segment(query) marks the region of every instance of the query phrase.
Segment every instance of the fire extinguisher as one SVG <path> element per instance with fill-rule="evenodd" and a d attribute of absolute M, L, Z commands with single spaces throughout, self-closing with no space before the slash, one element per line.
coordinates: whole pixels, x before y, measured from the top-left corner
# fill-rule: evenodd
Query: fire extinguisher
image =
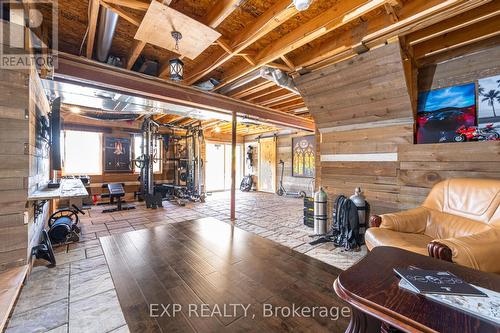
<path fill-rule="evenodd" d="M 360 187 L 356 187 L 354 194 L 349 199 L 356 205 L 359 219 L 359 232 L 360 244 L 364 244 L 364 236 L 368 225 L 369 209 L 369 205 L 365 198 L 365 197 Z"/>

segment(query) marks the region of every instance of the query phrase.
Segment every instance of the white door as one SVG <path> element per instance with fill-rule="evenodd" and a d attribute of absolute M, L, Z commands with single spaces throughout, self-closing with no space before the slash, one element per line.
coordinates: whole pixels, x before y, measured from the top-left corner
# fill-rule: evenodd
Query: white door
<path fill-rule="evenodd" d="M 224 177 L 225 179 L 225 149 L 224 144 L 220 144 L 206 143 L 206 168 L 205 172 L 206 176 L 205 182 L 207 191 L 220 191 L 224 190 L 225 184 Z"/>
<path fill-rule="evenodd" d="M 207 143 L 206 148 L 206 177 L 207 191 L 219 191 L 230 190 L 231 186 L 231 144 L 217 143 Z M 238 188 L 241 182 L 243 175 L 243 163 L 242 146 L 237 144 L 236 149 L 236 188 Z"/>

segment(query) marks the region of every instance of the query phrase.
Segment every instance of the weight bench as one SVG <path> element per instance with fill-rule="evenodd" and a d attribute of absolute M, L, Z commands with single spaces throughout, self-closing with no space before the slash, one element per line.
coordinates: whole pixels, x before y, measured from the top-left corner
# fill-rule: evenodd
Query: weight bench
<path fill-rule="evenodd" d="M 135 209 L 135 206 L 131 205 L 125 205 L 121 198 L 125 196 L 124 185 L 123 183 L 111 183 L 107 184 L 103 184 L 102 188 L 106 187 L 108 188 L 109 194 L 100 195 L 105 197 L 109 196 L 110 200 L 110 204 L 114 204 L 116 198 L 116 203 L 117 207 L 103 210 L 103 213 L 107 213 L 120 211 L 125 210 Z"/>

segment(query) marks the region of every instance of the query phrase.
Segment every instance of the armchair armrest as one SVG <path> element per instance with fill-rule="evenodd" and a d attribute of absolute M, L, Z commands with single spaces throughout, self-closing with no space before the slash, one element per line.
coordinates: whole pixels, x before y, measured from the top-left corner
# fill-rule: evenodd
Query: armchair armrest
<path fill-rule="evenodd" d="M 433 251 L 439 253 L 446 253 L 448 250 L 439 250 L 438 248 L 446 247 L 450 250 L 452 262 L 486 272 L 500 273 L 500 262 L 496 256 L 500 251 L 500 230 L 492 229 L 475 234 L 467 236 L 452 238 L 435 240 L 429 244 L 429 252 Z M 430 245 L 436 243 L 439 245 Z"/>
<path fill-rule="evenodd" d="M 430 213 L 428 209 L 423 207 L 419 207 L 417 208 L 390 214 L 384 214 L 380 216 L 374 215 L 370 217 L 369 224 L 370 227 L 378 227 L 400 232 L 422 234 L 425 230 L 428 220 L 430 217 Z"/>
<path fill-rule="evenodd" d="M 450 262 L 452 262 L 452 251 L 447 245 L 439 243 L 439 241 L 432 241 L 432 242 L 428 244 L 427 248 L 429 253 L 429 256 L 432 257 Z"/>
<path fill-rule="evenodd" d="M 379 227 L 381 227 L 380 226 L 382 222 L 382 217 L 378 215 L 371 215 L 368 223 L 370 228 Z"/>

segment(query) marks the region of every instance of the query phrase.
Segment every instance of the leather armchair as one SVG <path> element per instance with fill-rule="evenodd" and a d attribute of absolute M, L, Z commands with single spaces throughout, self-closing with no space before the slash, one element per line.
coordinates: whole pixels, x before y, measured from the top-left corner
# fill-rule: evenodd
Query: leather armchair
<path fill-rule="evenodd" d="M 449 179 L 435 185 L 424 202 L 420 207 L 401 212 L 371 217 L 369 223 L 370 227 L 365 233 L 365 241 L 369 250 L 377 246 L 392 246 L 449 261 L 486 272 L 500 273 L 500 260 L 494 255 L 500 252 L 500 180 L 480 179 Z"/>

